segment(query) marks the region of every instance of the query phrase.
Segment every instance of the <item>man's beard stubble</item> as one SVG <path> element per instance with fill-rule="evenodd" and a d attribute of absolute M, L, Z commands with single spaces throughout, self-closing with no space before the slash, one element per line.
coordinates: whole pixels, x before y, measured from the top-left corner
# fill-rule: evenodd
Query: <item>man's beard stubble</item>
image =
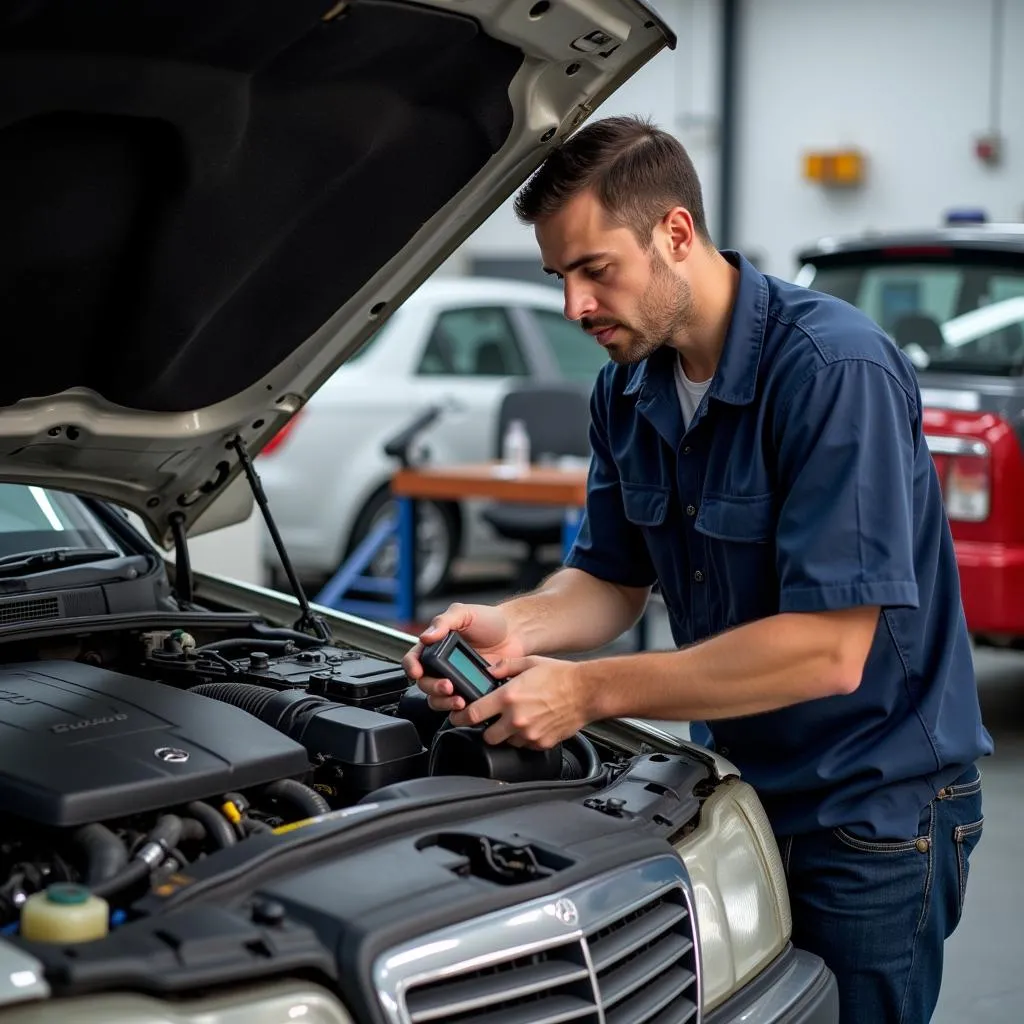
<path fill-rule="evenodd" d="M 652 273 L 649 285 L 639 302 L 635 322 L 628 324 L 619 321 L 619 326 L 630 335 L 623 341 L 617 341 L 606 346 L 610 359 L 617 364 L 634 364 L 647 358 L 676 334 L 691 325 L 694 317 L 694 301 L 689 285 L 674 275 L 659 253 L 654 252 L 651 259 Z M 594 327 L 611 326 L 614 321 L 583 319 L 582 326 L 588 330 Z"/>

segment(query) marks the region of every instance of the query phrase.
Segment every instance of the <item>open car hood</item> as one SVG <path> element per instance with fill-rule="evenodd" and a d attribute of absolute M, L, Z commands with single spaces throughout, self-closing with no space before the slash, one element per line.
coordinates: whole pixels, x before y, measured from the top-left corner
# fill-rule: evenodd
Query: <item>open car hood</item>
<path fill-rule="evenodd" d="M 171 516 L 181 513 L 187 529 L 218 514 L 208 506 L 227 492 L 242 469 L 230 442 L 239 435 L 254 457 L 316 389 L 605 97 L 674 39 L 655 11 L 633 0 L 287 0 L 93 0 L 25 0 L 0 10 L 0 308 L 7 362 L 0 380 L 0 479 L 47 485 L 105 498 L 138 512 L 157 541 L 169 545 Z"/>

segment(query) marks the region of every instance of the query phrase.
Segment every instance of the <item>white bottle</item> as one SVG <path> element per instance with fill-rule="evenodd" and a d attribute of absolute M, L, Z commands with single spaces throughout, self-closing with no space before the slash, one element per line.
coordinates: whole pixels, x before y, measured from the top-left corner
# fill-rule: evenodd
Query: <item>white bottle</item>
<path fill-rule="evenodd" d="M 530 441 L 524 420 L 518 419 L 512 419 L 508 424 L 503 438 L 502 451 L 503 462 L 518 473 L 523 473 L 528 470 L 531 462 Z"/>

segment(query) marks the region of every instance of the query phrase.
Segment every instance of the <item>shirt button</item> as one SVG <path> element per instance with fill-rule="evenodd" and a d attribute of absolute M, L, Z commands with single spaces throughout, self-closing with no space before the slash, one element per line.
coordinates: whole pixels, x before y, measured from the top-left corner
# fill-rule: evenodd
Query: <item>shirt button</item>
<path fill-rule="evenodd" d="M 695 515 L 697 510 L 694 505 L 691 504 L 686 506 L 686 514 L 691 517 Z"/>
<path fill-rule="evenodd" d="M 691 451 L 691 446 L 688 445 L 683 448 L 683 453 L 688 455 Z"/>
<path fill-rule="evenodd" d="M 693 573 L 693 578 L 695 582 L 700 583 L 704 581 L 704 575 L 702 571 L 698 570 Z"/>

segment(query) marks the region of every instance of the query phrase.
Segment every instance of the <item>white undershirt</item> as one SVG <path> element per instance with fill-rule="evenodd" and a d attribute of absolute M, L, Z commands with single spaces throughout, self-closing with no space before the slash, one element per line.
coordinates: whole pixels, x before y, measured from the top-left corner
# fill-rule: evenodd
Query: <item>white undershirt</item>
<path fill-rule="evenodd" d="M 683 415 L 684 429 L 688 427 L 710 385 L 712 378 L 701 382 L 695 382 L 689 379 L 683 370 L 682 359 L 677 356 L 674 366 L 674 375 L 677 393 Z"/>

